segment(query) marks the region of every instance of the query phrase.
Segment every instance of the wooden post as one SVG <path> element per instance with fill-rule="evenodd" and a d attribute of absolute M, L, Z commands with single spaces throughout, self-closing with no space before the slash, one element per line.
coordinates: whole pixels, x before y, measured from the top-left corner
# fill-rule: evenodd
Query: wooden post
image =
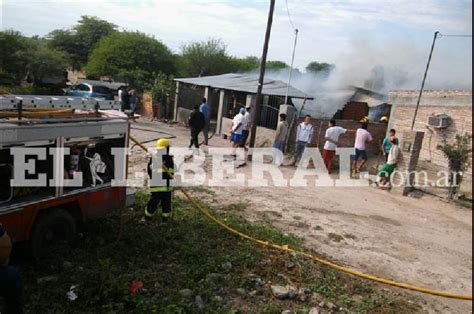
<path fill-rule="evenodd" d="M 270 37 L 273 18 L 273 14 L 275 5 L 275 0 L 270 0 L 270 7 L 268 17 L 267 26 L 264 43 L 261 61 L 260 70 L 259 82 L 257 87 L 256 102 L 255 109 L 253 113 L 253 120 L 250 137 L 249 147 L 255 147 L 256 133 L 257 125 L 260 119 L 261 114 L 262 92 L 264 80 L 265 71 L 268 49 Z M 247 159 L 251 160 L 251 154 L 249 154 Z"/>
<path fill-rule="evenodd" d="M 220 90 L 219 100 L 218 113 L 217 117 L 216 134 L 221 134 L 222 130 L 222 122 L 224 106 L 225 95 L 225 91 L 224 90 Z"/>
<path fill-rule="evenodd" d="M 179 82 L 176 82 L 176 89 L 174 105 L 174 121 L 177 121 L 178 119 L 178 105 L 179 89 Z"/>

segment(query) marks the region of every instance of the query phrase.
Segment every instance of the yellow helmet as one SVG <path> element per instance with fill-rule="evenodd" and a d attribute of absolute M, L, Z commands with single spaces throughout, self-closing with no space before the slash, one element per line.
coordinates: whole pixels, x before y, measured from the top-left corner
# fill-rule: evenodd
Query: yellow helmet
<path fill-rule="evenodd" d="M 170 142 L 169 139 L 165 138 L 164 138 L 157 140 L 156 144 L 156 148 L 160 149 L 161 148 L 165 148 L 169 146 L 170 146 Z"/>
<path fill-rule="evenodd" d="M 368 123 L 369 122 L 369 118 L 370 117 L 366 116 L 359 121 L 362 123 Z"/>
<path fill-rule="evenodd" d="M 387 116 L 382 116 L 379 121 L 383 123 L 389 122 L 387 121 L 389 120 Z"/>

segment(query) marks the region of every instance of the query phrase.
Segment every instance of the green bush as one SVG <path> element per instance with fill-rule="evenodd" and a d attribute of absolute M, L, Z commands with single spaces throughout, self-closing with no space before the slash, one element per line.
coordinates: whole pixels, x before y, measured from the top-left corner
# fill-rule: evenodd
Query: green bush
<path fill-rule="evenodd" d="M 457 134 L 454 143 L 448 143 L 446 139 L 444 140 L 442 145 L 438 145 L 437 149 L 443 152 L 445 156 L 448 161 L 450 174 L 450 181 L 449 198 L 452 199 L 455 197 L 461 183 L 463 176 L 463 172 L 467 170 L 472 160 L 470 160 L 472 151 L 471 144 L 472 135 L 466 133 L 462 134 Z"/>

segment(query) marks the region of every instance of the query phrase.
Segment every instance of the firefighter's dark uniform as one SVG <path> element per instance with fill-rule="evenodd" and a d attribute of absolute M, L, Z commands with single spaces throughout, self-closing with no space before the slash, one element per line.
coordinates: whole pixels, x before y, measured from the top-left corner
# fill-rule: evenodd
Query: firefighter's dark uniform
<path fill-rule="evenodd" d="M 9 265 L 9 260 L 12 247 L 12 241 L 1 223 L 0 224 L 0 299 L 3 299 L 5 313 L 23 313 L 23 302 L 22 298 L 23 290 L 21 278 L 16 268 Z"/>
<path fill-rule="evenodd" d="M 164 186 L 151 186 L 150 188 L 151 196 L 149 201 L 145 210 L 145 219 L 151 219 L 155 215 L 158 205 L 161 204 L 162 210 L 162 218 L 166 219 L 170 218 L 172 209 L 172 194 L 173 188 L 170 182 L 172 179 L 170 175 L 161 167 L 155 167 L 152 170 L 152 158 L 150 158 L 148 165 L 148 174 L 151 180 L 153 171 L 155 171 L 155 175 L 161 175 L 166 183 Z M 169 153 L 169 142 L 166 138 L 164 142 L 163 139 L 157 142 L 157 149 L 166 149 L 166 152 L 163 156 L 162 164 L 169 170 L 171 174 L 174 174 L 174 164 L 173 157 Z"/>

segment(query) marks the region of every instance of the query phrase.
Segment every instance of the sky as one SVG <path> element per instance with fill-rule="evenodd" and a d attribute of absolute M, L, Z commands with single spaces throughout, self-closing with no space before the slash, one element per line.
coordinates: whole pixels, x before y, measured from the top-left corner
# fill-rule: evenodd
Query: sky
<path fill-rule="evenodd" d="M 268 60 L 280 60 L 290 63 L 294 38 L 293 25 L 300 30 L 294 65 L 302 71 L 310 61 L 334 63 L 340 71 L 340 76 L 361 81 L 367 76 L 375 63 L 381 64 L 388 72 L 404 73 L 411 78 L 399 87 L 414 88 L 421 80 L 435 30 L 445 34 L 471 34 L 472 24 L 472 1 L 456 0 L 338 0 L 328 1 L 306 0 L 276 0 L 276 4 L 268 56 Z M 153 36 L 169 46 L 174 52 L 179 52 L 182 45 L 190 41 L 219 38 L 226 42 L 229 54 L 240 57 L 252 55 L 261 56 L 269 6 L 269 0 L 142 0 L 138 1 L 128 0 L 1 0 L 0 25 L 2 29 L 15 29 L 27 35 L 45 35 L 55 29 L 72 27 L 82 15 L 96 16 L 114 23 L 124 30 L 136 30 Z M 446 87 L 472 88 L 472 38 L 441 37 L 437 41 L 427 86 L 435 88 Z"/>

